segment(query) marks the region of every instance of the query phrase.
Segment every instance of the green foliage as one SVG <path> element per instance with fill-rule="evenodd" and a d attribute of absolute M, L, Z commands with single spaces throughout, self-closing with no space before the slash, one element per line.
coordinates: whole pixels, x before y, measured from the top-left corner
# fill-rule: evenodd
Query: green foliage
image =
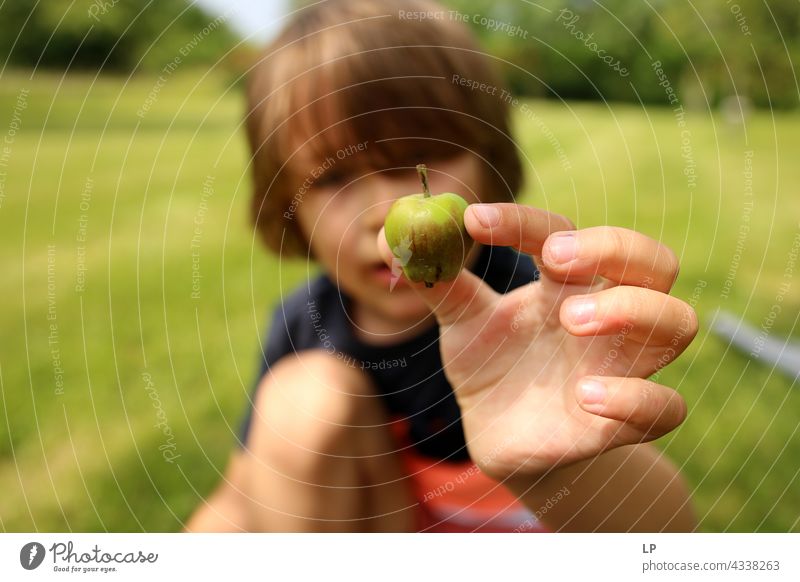
<path fill-rule="evenodd" d="M 18 66 L 127 72 L 137 69 L 158 70 L 179 56 L 183 64 L 214 63 L 237 43 L 235 37 L 226 26 L 224 17 L 210 16 L 186 0 L 79 0 L 69 3 L 17 0 L 3 3 L 0 9 L 0 58 Z"/>
<path fill-rule="evenodd" d="M 657 60 L 684 104 L 692 105 L 717 104 L 727 96 L 735 94 L 747 96 L 758 106 L 791 107 L 797 106 L 800 89 L 795 71 L 800 57 L 800 3 L 790 0 L 765 3 L 760 0 L 717 0 L 633 2 L 629 0 L 542 0 L 534 3 L 523 0 L 443 0 L 444 4 L 462 14 L 479 37 L 487 53 L 512 63 L 503 67 L 510 85 L 517 94 L 532 96 L 548 95 L 566 99 L 616 100 L 665 104 L 668 99 L 651 66 Z M 527 34 L 508 34 L 508 29 L 494 29 L 483 22 L 483 17 L 518 26 Z M 602 58 L 611 56 L 629 71 L 630 75 L 622 75 Z"/>

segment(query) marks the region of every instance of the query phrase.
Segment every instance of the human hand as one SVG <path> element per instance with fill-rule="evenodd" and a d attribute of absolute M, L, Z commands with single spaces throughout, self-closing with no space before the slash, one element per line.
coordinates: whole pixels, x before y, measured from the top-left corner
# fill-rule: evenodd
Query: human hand
<path fill-rule="evenodd" d="M 542 280 L 499 295 L 473 273 L 463 269 L 456 280 L 426 289 L 423 284 L 413 285 L 438 318 L 443 365 L 459 405 L 471 457 L 485 473 L 500 480 L 515 474 L 536 476 L 620 446 L 653 440 L 671 431 L 685 419 L 686 403 L 676 391 L 645 379 L 681 354 L 697 333 L 697 316 L 688 304 L 668 295 L 678 271 L 678 260 L 667 247 L 639 233 L 622 228 L 600 227 L 576 230 L 568 219 L 536 208 L 513 204 L 471 205 L 465 213 L 465 226 L 477 243 L 512 247 L 536 257 Z M 378 241 L 384 260 L 390 265 L 392 256 L 381 230 Z"/>

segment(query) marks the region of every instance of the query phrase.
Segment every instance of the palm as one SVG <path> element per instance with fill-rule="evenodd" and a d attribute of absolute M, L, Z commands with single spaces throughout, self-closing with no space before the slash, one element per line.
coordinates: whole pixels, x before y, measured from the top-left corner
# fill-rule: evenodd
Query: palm
<path fill-rule="evenodd" d="M 682 398 L 671 388 L 643 380 L 681 353 L 697 333 L 697 318 L 690 306 L 668 294 L 678 270 L 677 256 L 660 243 L 633 231 L 606 226 L 576 231 L 567 219 L 535 208 L 512 204 L 472 205 L 463 217 L 470 236 L 483 245 L 510 246 L 541 259 L 543 279 L 504 295 L 496 294 L 481 279 L 464 269 L 453 282 L 418 291 L 439 320 L 444 368 L 460 406 L 470 454 L 483 470 L 499 478 L 518 471 L 538 475 L 557 466 L 594 457 L 606 449 L 652 440 L 670 431 L 683 421 L 687 410 Z M 393 255 L 381 235 L 378 244 L 388 265 Z M 581 390 L 594 385 L 597 397 Z"/>
<path fill-rule="evenodd" d="M 482 459 L 505 474 L 511 466 L 534 472 L 595 455 L 611 445 L 629 429 L 622 422 L 593 415 L 580 408 L 573 393 L 577 381 L 584 376 L 647 376 L 653 372 L 663 349 L 644 345 L 628 338 L 626 329 L 612 336 L 576 337 L 566 332 L 559 319 L 559 309 L 566 296 L 595 292 L 613 285 L 604 282 L 594 286 L 563 284 L 544 279 L 498 298 L 495 308 L 458 320 L 442 329 L 441 346 L 445 370 L 461 405 L 467 440 L 473 458 Z"/>

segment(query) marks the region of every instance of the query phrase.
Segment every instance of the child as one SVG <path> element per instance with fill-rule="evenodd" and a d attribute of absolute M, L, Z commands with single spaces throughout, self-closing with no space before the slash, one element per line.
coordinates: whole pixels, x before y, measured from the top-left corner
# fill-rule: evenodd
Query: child
<path fill-rule="evenodd" d="M 297 290 L 276 309 L 270 325 L 260 383 L 223 483 L 186 525 L 190 531 L 644 531 L 689 530 L 695 526 L 686 486 L 672 465 L 647 443 L 680 425 L 686 406 L 677 392 L 644 379 L 680 354 L 696 333 L 696 317 L 688 305 L 667 295 L 679 268 L 674 254 L 657 242 L 632 231 L 609 227 L 576 230 L 566 218 L 511 202 L 521 186 L 520 152 L 511 138 L 502 87 L 464 25 L 451 20 L 443 8 L 426 0 L 353 2 L 331 0 L 300 11 L 250 73 L 247 125 L 254 175 L 253 218 L 260 236 L 281 256 L 307 257 L 322 266 L 323 274 Z M 397 277 L 381 229 L 390 205 L 397 197 L 421 191 L 414 165 L 428 164 L 432 192 L 454 191 L 473 203 L 464 216 L 470 234 L 477 242 L 457 280 L 428 289 Z"/>

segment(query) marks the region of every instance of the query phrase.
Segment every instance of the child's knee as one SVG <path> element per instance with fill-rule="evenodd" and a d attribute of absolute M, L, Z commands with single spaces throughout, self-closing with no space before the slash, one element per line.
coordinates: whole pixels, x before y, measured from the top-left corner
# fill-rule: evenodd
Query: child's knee
<path fill-rule="evenodd" d="M 331 461 L 347 447 L 349 441 L 357 438 L 360 428 L 376 421 L 371 416 L 377 405 L 371 383 L 364 373 L 321 351 L 308 351 L 282 359 L 264 378 L 258 391 L 253 418 L 255 440 L 250 444 L 274 462 L 307 469 L 314 465 Z"/>

